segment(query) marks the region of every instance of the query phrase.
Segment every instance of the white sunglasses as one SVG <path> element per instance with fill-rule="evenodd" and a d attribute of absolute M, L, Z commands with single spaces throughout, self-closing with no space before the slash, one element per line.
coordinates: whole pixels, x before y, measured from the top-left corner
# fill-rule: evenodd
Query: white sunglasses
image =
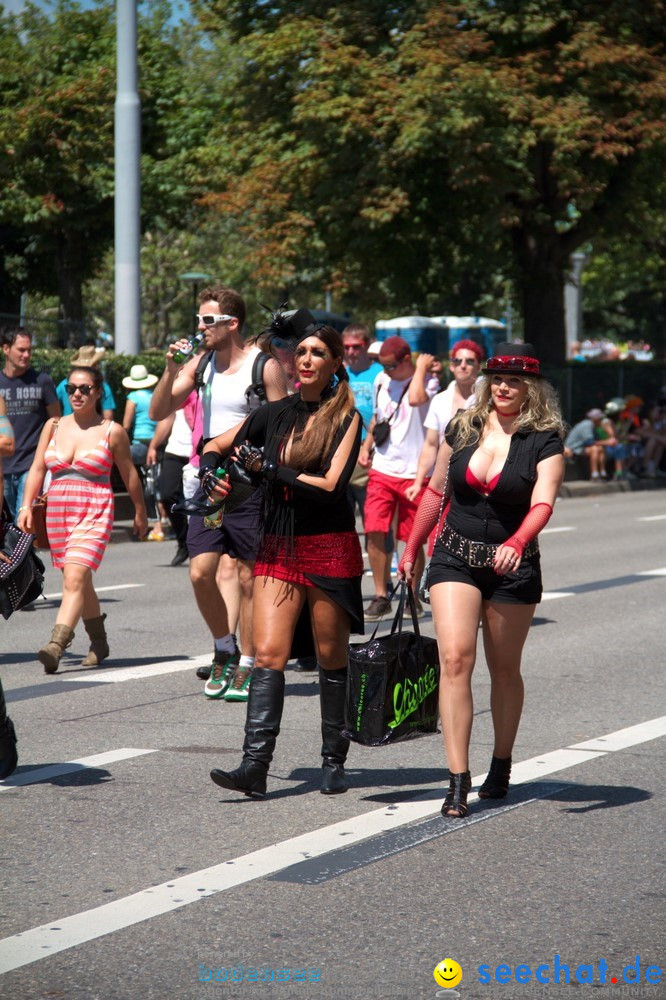
<path fill-rule="evenodd" d="M 224 314 L 223 315 L 217 314 L 196 314 L 197 323 L 202 323 L 206 326 L 212 326 L 222 322 L 227 322 L 237 317 Z"/>

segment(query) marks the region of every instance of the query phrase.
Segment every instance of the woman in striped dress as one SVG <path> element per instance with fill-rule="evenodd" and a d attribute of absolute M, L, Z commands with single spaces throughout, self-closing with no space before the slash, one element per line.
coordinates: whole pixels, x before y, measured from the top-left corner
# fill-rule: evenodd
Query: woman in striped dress
<path fill-rule="evenodd" d="M 114 504 L 110 478 L 112 467 L 116 464 L 135 507 L 134 532 L 141 537 L 147 532 L 147 518 L 141 485 L 131 458 L 128 436 L 120 425 L 104 419 L 101 412 L 102 374 L 94 367 L 77 367 L 70 371 L 65 389 L 71 401 L 73 413 L 63 418 L 49 420 L 44 427 L 25 488 L 24 501 L 16 521 L 22 530 L 31 532 L 33 527 L 31 506 L 41 489 L 47 469 L 51 474 L 46 523 L 53 565 L 63 571 L 63 597 L 50 641 L 36 654 L 48 674 L 56 672 L 64 650 L 73 640 L 75 627 L 81 616 L 91 642 L 90 649 L 82 665 L 95 666 L 110 654 L 103 620 L 92 574 L 98 568 L 109 540 L 113 524 Z"/>

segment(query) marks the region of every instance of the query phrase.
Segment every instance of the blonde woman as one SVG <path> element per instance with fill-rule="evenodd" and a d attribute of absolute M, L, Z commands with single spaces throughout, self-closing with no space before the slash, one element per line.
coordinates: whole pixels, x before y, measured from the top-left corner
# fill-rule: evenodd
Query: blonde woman
<path fill-rule="evenodd" d="M 262 798 L 266 791 L 266 778 L 280 726 L 284 696 L 286 662 L 293 656 L 318 655 L 322 722 L 323 794 L 334 794 L 347 791 L 344 767 L 349 742 L 342 738 L 349 634 L 363 631 L 362 554 L 346 489 L 359 453 L 361 424 L 343 362 L 344 350 L 340 334 L 330 327 L 313 323 L 295 346 L 294 361 L 300 392 L 254 411 L 236 433 L 233 459 L 263 491 L 263 534 L 255 567 L 253 628 L 256 653 L 249 694 L 243 760 L 237 769 L 228 773 L 214 768 L 210 776 L 219 786 Z M 220 438 L 208 444 L 202 459 L 204 488 L 226 445 Z"/>
<path fill-rule="evenodd" d="M 530 344 L 500 344 L 475 385 L 476 404 L 452 419 L 440 448 L 432 478 L 423 498 L 398 571 L 411 583 L 417 551 L 437 522 L 445 490 L 450 499 L 442 532 L 436 542 L 428 577 L 432 612 L 440 654 L 440 711 L 451 782 L 442 809 L 443 816 L 465 817 L 470 788 L 469 749 L 473 715 L 471 680 L 476 658 L 478 623 L 481 618 L 485 653 L 491 677 L 491 708 L 494 731 L 494 751 L 488 776 L 479 790 L 479 798 L 502 798 L 507 794 L 511 770 L 511 756 L 523 706 L 521 654 L 542 588 L 537 535 L 550 518 L 564 472 L 562 420 L 555 392 L 539 371 L 539 362 Z"/>

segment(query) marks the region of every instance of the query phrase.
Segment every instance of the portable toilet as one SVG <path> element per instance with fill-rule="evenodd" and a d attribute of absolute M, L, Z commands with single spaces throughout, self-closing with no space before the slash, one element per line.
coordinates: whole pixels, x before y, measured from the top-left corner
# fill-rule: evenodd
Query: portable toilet
<path fill-rule="evenodd" d="M 506 325 L 496 320 L 484 317 L 447 315 L 443 316 L 433 317 L 434 321 L 447 325 L 449 333 L 447 354 L 456 342 L 463 339 L 468 339 L 480 345 L 484 352 L 485 357 L 491 357 L 495 352 L 496 345 L 507 340 L 507 330 Z"/>
<path fill-rule="evenodd" d="M 443 355 L 448 353 L 448 334 L 446 325 L 440 321 L 421 316 L 405 316 L 376 322 L 376 336 L 379 341 L 383 341 L 392 336 L 399 336 L 406 340 L 412 352 L 423 352 L 435 355 Z"/>

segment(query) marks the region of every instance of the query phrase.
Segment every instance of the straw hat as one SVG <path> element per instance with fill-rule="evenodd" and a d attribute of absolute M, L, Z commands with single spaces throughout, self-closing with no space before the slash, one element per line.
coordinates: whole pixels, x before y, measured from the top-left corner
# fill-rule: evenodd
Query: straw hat
<path fill-rule="evenodd" d="M 78 349 L 71 359 L 71 365 L 80 365 L 88 367 L 94 367 L 100 362 L 106 351 L 105 347 L 99 348 L 93 345 L 84 345 Z"/>
<path fill-rule="evenodd" d="M 130 370 L 130 375 L 126 377 L 122 380 L 122 385 L 129 390 L 134 390 L 150 388 L 154 386 L 158 381 L 158 377 L 148 373 L 147 368 L 143 365 L 133 365 Z"/>

